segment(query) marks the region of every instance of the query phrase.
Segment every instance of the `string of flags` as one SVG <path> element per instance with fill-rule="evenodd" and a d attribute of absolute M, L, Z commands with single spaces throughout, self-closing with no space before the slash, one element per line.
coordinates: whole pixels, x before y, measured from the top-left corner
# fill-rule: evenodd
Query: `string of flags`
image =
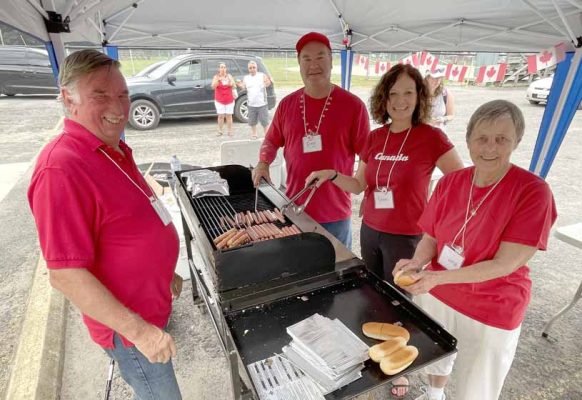
<path fill-rule="evenodd" d="M 412 53 L 400 59 L 395 63 L 384 61 L 376 60 L 372 62 L 368 56 L 357 54 L 355 58 L 355 64 L 366 70 L 369 75 L 374 76 L 381 76 L 389 70 L 394 64 L 409 64 L 424 72 L 433 72 L 438 68 L 443 68 L 445 71 L 445 76 L 448 81 L 457 82 L 463 82 L 467 79 L 474 77 L 477 84 L 495 82 L 500 82 L 504 80 L 508 67 L 508 63 L 502 63 L 490 65 L 486 65 L 474 68 L 464 65 L 449 63 L 445 65 L 439 65 L 439 61 L 438 57 L 426 51 L 421 52 Z M 565 43 L 560 44 L 544 50 L 537 54 L 528 56 L 528 73 L 532 74 L 555 65 L 565 59 Z"/>

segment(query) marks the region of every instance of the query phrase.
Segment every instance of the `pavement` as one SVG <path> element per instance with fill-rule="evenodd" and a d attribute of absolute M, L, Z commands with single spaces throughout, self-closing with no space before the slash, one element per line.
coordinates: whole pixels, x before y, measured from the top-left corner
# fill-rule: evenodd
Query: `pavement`
<path fill-rule="evenodd" d="M 51 130 L 59 120 L 59 110 L 53 99 L 0 97 L 0 174 L 14 175 L 2 184 L 9 186 L 0 202 L 0 220 L 4 229 L 0 230 L 0 244 L 4 254 L 0 261 L 0 314 L 4 322 L 0 328 L 0 399 L 97 399 L 103 397 L 109 359 L 98 347 L 92 344 L 76 310 L 48 285 L 45 267 L 40 263 L 36 234 L 25 196 L 35 155 L 45 141 L 55 133 Z M 532 299 L 524 324 L 515 360 L 500 399 L 582 399 L 582 335 L 582 317 L 579 304 L 553 326 L 550 341 L 540 337 L 543 326 L 551 316 L 571 299 L 582 278 L 581 250 L 551 237 L 548 252 L 538 252 L 530 264 L 533 283 Z M 192 303 L 190 283 L 186 283 L 182 297 L 176 301 L 168 330 L 177 342 L 178 350 L 175 366 L 184 399 L 233 399 L 228 366 L 207 314 Z M 215 165 L 219 163 L 219 143 L 225 139 L 215 137 L 215 122 L 213 117 L 178 121 L 163 121 L 155 131 L 143 132 L 129 130 L 125 133 L 138 163 L 169 160 L 171 154 L 177 154 L 183 162 L 195 165 Z M 528 166 L 544 107 L 529 105 L 524 97 L 526 89 L 465 88 L 453 87 L 457 108 L 455 120 L 448 127 L 449 136 L 465 160 L 469 159 L 464 140 L 464 129 L 471 113 L 480 104 L 490 99 L 503 98 L 513 101 L 521 107 L 526 117 L 526 135 L 511 160 L 523 167 Z M 579 222 L 582 191 L 582 112 L 578 112 L 548 178 L 556 199 L 559 215 L 556 227 Z M 131 391 L 116 373 L 110 399 L 131 399 Z M 424 378 L 421 374 L 411 374 L 411 398 L 418 394 Z M 360 396 L 360 400 L 387 398 L 386 388 Z M 235 124 L 235 139 L 247 139 L 250 135 L 246 126 Z M 360 219 L 354 218 L 354 251 L 358 253 Z M 28 118 L 31 106 L 40 111 L 35 119 Z M 369 91 L 355 89 L 366 102 Z M 454 399 L 454 383 L 448 390 L 448 398 Z M 358 209 L 360 199 L 355 197 L 354 210 Z"/>

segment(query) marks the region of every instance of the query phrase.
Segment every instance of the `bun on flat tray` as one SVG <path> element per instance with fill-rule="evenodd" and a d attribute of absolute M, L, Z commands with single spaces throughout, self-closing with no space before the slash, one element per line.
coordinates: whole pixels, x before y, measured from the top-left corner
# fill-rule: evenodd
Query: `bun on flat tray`
<path fill-rule="evenodd" d="M 364 334 L 368 337 L 379 340 L 388 340 L 396 337 L 400 337 L 404 338 L 407 343 L 410 339 L 410 333 L 404 328 L 400 326 L 392 324 L 387 323 L 373 322 L 367 322 L 362 325 L 362 330 Z"/>
<path fill-rule="evenodd" d="M 417 282 L 418 280 L 419 279 L 415 279 L 410 276 L 416 272 L 411 270 L 406 271 L 400 270 L 395 274 L 394 278 L 394 282 L 399 286 L 403 287 L 411 285 Z"/>
<path fill-rule="evenodd" d="M 370 347 L 369 351 L 369 355 L 371 359 L 375 362 L 380 363 L 381 359 L 389 355 L 406 346 L 407 341 L 402 337 L 398 336 L 383 342 Z"/>
<path fill-rule="evenodd" d="M 394 375 L 402 371 L 412 364 L 412 363 L 417 357 L 419 353 L 417 348 L 414 346 L 405 346 L 398 350 L 381 359 L 380 363 L 380 367 L 383 373 L 387 375 Z"/>

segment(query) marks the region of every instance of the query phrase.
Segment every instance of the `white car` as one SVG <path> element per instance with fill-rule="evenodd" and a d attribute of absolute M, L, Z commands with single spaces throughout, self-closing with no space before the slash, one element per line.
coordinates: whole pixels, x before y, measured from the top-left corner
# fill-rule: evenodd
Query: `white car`
<path fill-rule="evenodd" d="M 527 100 L 532 104 L 546 104 L 549 93 L 553 80 L 553 76 L 541 79 L 535 81 L 530 84 L 527 90 L 526 95 Z"/>

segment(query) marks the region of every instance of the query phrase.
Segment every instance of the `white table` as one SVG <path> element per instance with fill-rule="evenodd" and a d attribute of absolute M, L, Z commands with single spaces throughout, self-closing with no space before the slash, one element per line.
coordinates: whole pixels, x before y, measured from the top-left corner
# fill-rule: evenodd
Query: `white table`
<path fill-rule="evenodd" d="M 571 225 L 558 228 L 555 233 L 556 238 L 581 249 L 582 249 L 582 223 L 581 223 Z M 555 314 L 545 326 L 542 333 L 542 337 L 548 337 L 548 333 L 551 327 L 556 320 L 558 318 L 574 306 L 582 296 L 582 281 L 572 301 L 563 308 L 556 314 Z"/>

